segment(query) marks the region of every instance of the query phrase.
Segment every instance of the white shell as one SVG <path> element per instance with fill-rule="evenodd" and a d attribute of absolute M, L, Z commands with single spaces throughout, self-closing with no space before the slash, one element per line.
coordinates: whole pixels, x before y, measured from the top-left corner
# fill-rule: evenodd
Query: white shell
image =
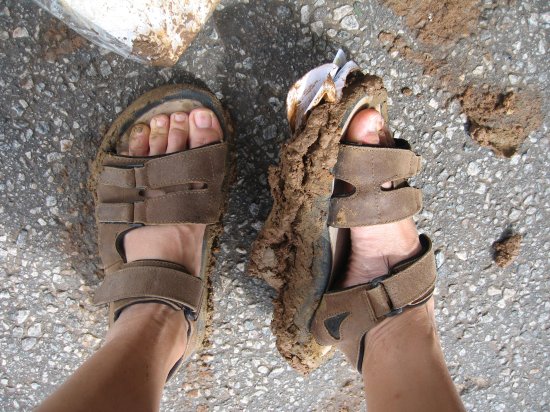
<path fill-rule="evenodd" d="M 342 91 L 345 86 L 348 75 L 353 72 L 361 69 L 355 62 L 351 61 L 346 62 L 346 57 L 343 51 L 339 50 L 336 55 L 333 63 L 328 63 L 320 66 L 312 70 L 296 82 L 291 88 L 287 96 L 287 118 L 292 131 L 300 130 L 307 119 L 307 113 L 309 112 L 322 101 L 333 103 L 338 102 L 342 96 Z"/>

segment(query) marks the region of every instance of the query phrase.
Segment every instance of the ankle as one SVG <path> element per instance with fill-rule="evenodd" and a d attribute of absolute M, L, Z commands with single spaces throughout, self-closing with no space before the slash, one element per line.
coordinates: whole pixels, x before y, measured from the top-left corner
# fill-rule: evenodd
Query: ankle
<path fill-rule="evenodd" d="M 412 219 L 407 219 L 398 222 L 361 228 L 352 228 L 352 249 L 346 277 L 344 281 L 344 286 L 351 286 L 368 282 L 375 278 L 388 273 L 390 269 L 402 261 L 415 256 L 422 250 L 415 225 Z"/>
<path fill-rule="evenodd" d="M 390 350 L 394 349 L 400 351 L 404 346 L 408 346 L 416 344 L 423 345 L 430 345 L 437 337 L 434 312 L 434 301 L 432 296 L 425 304 L 415 307 L 407 309 L 401 314 L 393 317 L 389 317 L 369 331 L 366 341 L 365 350 L 365 359 L 369 354 L 374 354 L 379 350 Z"/>
<path fill-rule="evenodd" d="M 132 305 L 124 309 L 112 327 L 108 332 L 105 341 L 105 345 L 116 342 L 119 344 L 126 345 L 133 350 L 145 351 L 146 355 L 161 362 L 164 368 L 170 369 L 182 355 L 186 349 L 189 324 L 182 311 L 178 311 L 165 304 L 151 302 Z"/>

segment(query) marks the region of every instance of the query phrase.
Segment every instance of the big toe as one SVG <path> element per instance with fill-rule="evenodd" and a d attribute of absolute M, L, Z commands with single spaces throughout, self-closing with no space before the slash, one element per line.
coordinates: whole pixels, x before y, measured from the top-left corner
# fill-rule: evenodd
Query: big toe
<path fill-rule="evenodd" d="M 223 133 L 219 121 L 216 116 L 211 110 L 204 108 L 199 108 L 191 111 L 189 118 L 189 148 L 191 149 L 209 144 L 218 142 L 222 139 Z"/>
<path fill-rule="evenodd" d="M 360 111 L 355 115 L 350 124 L 346 133 L 345 140 L 353 143 L 374 145 L 387 146 L 393 146 L 393 140 L 382 116 L 376 109 L 368 108 Z"/>

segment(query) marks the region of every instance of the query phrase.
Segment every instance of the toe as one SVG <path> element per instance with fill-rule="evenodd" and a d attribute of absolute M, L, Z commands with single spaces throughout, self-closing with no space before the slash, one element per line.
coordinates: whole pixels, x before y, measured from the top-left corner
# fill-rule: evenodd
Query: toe
<path fill-rule="evenodd" d="M 149 139 L 149 156 L 157 155 L 166 153 L 168 139 L 169 125 L 169 119 L 167 115 L 162 114 L 154 116 L 151 120 L 150 125 L 151 132 Z"/>
<path fill-rule="evenodd" d="M 356 143 L 386 146 L 393 146 L 393 142 L 388 129 L 386 128 L 384 120 L 380 113 L 374 109 L 370 108 L 358 112 L 352 120 L 346 134 L 345 140 Z"/>
<path fill-rule="evenodd" d="M 221 141 L 223 134 L 222 130 L 218 120 L 214 113 L 210 110 L 205 108 L 199 108 L 192 111 L 189 116 L 189 147 L 190 149 Z"/>
<path fill-rule="evenodd" d="M 170 123 L 168 135 L 168 139 L 166 153 L 172 153 L 177 152 L 185 149 L 186 148 L 189 135 L 189 117 L 187 113 L 181 112 L 174 112 L 170 117 Z"/>
<path fill-rule="evenodd" d="M 129 143 L 129 149 L 128 154 L 131 156 L 147 156 L 149 151 L 149 137 L 150 131 L 149 127 L 145 124 L 137 124 L 133 126 L 130 134 Z"/>

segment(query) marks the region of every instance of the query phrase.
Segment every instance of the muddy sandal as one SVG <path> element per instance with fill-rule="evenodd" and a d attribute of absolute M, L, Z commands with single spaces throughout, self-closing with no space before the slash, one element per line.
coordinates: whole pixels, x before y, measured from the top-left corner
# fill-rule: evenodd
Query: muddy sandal
<path fill-rule="evenodd" d="M 407 186 L 406 179 L 419 172 L 420 157 L 411 152 L 408 143 L 396 139 L 397 148 L 363 146 L 340 141 L 352 119 L 360 109 L 375 108 L 387 120 L 387 95 L 380 78 L 355 73 L 344 89 L 340 103 L 322 103 L 311 111 L 303 129 L 298 131 L 282 148 L 280 166 L 272 169 L 269 179 L 274 199 L 273 208 L 253 248 L 249 272 L 263 278 L 278 290 L 272 326 L 280 353 L 299 371 L 306 373 L 319 366 L 327 357 L 331 346 L 338 346 L 357 369 L 361 370 L 364 338 L 370 329 L 387 317 L 401 313 L 405 308 L 426 302 L 433 292 L 435 281 L 435 267 L 430 241 L 425 235 L 420 237 L 423 250 L 420 255 L 395 267 L 386 275 L 366 284 L 339 290 L 335 282 L 345 270 L 348 259 L 350 227 L 374 225 L 402 220 L 415 214 L 421 209 L 421 191 Z M 355 185 L 355 192 L 344 196 L 332 196 L 335 178 Z M 393 181 L 393 190 L 381 189 L 380 185 L 387 181 Z"/>
<path fill-rule="evenodd" d="M 170 372 L 170 376 L 202 346 L 208 320 L 208 299 L 209 277 L 214 265 L 213 246 L 221 230 L 220 218 L 225 206 L 229 181 L 233 174 L 230 148 L 232 133 L 229 118 L 216 97 L 208 91 L 189 85 L 169 85 L 150 91 L 131 104 L 114 122 L 104 137 L 93 167 L 90 185 L 94 193 L 99 250 L 106 278 L 95 293 L 94 304 L 109 304 L 111 326 L 125 307 L 142 302 L 161 302 L 184 312 L 190 326 L 186 352 Z M 216 114 L 223 132 L 223 140 L 218 143 L 173 153 L 148 157 L 133 157 L 116 154 L 127 152 L 130 129 L 137 123 L 148 123 L 153 116 L 181 111 L 188 113 L 198 107 L 207 107 Z M 181 223 L 200 223 L 207 224 L 203 240 L 201 269 L 198 276 L 192 276 L 182 265 L 160 260 L 141 260 L 127 263 L 123 246 L 123 238 L 130 230 L 147 225 L 172 225 Z M 198 190 L 196 183 L 204 183 Z"/>

